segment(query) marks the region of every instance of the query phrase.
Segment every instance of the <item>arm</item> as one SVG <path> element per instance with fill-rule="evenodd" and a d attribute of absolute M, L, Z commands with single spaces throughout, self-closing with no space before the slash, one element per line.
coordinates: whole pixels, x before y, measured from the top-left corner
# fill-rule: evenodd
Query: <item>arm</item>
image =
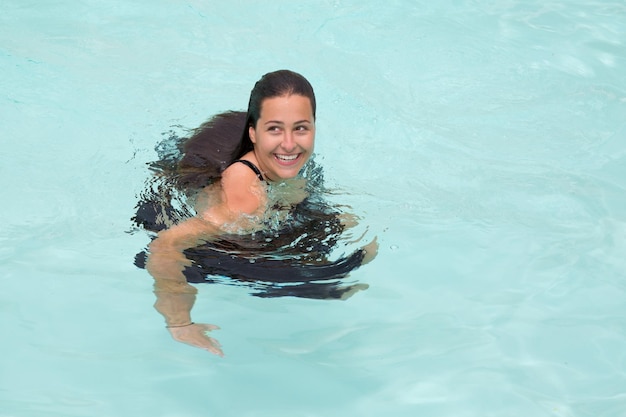
<path fill-rule="evenodd" d="M 194 217 L 159 233 L 157 237 L 149 246 L 149 255 L 145 267 L 155 280 L 154 288 L 157 295 L 157 309 L 165 318 L 168 326 L 179 326 L 190 322 L 189 311 L 182 313 L 175 303 L 161 302 L 161 297 L 166 298 L 168 293 L 178 296 L 169 299 L 177 298 L 186 300 L 185 304 L 190 304 L 189 300 L 195 299 L 196 289 L 188 284 L 183 273 L 184 268 L 192 263 L 183 254 L 184 250 L 211 238 L 217 231 L 213 225 L 198 218 Z M 189 310 L 193 304 L 192 300 Z"/>
<path fill-rule="evenodd" d="M 190 313 L 195 301 L 197 290 L 186 282 L 183 269 L 191 263 L 183 254 L 183 250 L 193 246 L 215 234 L 216 229 L 213 225 L 198 218 L 192 218 L 171 228 L 161 232 L 149 246 L 149 255 L 145 267 L 155 280 L 154 288 L 157 299 L 155 305 L 156 310 L 164 316 L 168 330 L 175 340 L 201 348 L 221 356 L 223 355 L 218 342 L 205 333 L 218 328 L 214 325 L 192 323 Z"/>
<path fill-rule="evenodd" d="M 229 223 L 236 223 L 243 213 L 253 213 L 259 210 L 261 203 L 258 191 L 252 184 L 256 184 L 256 177 L 252 177 L 245 166 L 233 166 L 224 172 L 220 187 L 208 187 L 200 193 L 198 210 L 199 216 L 187 220 L 159 233 L 157 237 L 150 245 L 146 268 L 155 280 L 154 288 L 157 299 L 154 307 L 165 319 L 167 327 L 175 340 L 208 350 L 219 355 L 223 355 L 218 342 L 206 335 L 207 331 L 217 328 L 217 326 L 192 323 L 191 310 L 194 304 L 197 292 L 196 288 L 188 284 L 182 271 L 191 264 L 182 251 L 207 241 L 220 234 L 222 225 Z M 218 199 L 218 203 L 208 206 L 208 201 Z"/>

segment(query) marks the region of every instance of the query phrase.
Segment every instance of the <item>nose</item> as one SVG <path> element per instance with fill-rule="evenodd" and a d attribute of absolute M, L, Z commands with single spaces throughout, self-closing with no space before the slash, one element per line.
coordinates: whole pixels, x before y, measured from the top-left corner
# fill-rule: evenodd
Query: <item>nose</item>
<path fill-rule="evenodd" d="M 281 144 L 282 149 L 288 153 L 292 152 L 296 147 L 298 145 L 296 145 L 294 137 L 293 132 L 289 131 L 286 131 L 283 137 L 283 140 Z"/>

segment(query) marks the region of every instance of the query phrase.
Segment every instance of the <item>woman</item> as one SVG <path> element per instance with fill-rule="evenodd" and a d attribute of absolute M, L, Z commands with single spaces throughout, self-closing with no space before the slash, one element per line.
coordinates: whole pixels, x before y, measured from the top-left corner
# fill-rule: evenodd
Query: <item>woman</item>
<path fill-rule="evenodd" d="M 228 113 L 217 116 L 185 143 L 185 154 L 178 164 L 177 184 L 185 190 L 201 187 L 196 196 L 196 215 L 159 232 L 150 245 L 145 267 L 155 279 L 156 308 L 164 317 L 174 339 L 222 355 L 219 343 L 207 335 L 217 326 L 192 322 L 190 314 L 197 290 L 188 283 L 196 275 L 226 275 L 237 279 L 284 283 L 301 282 L 307 290 L 306 295 L 299 295 L 282 287 L 269 288 L 265 296 L 292 295 L 319 298 L 345 298 L 363 286 L 337 287 L 336 282 L 321 287 L 312 280 L 342 278 L 351 270 L 372 258 L 376 252 L 375 242 L 347 257 L 334 262 L 328 262 L 325 256 L 335 241 L 324 237 L 310 238 L 306 253 L 294 254 L 294 239 L 287 234 L 288 244 L 279 246 L 284 250 L 278 258 L 259 255 L 273 239 L 256 239 L 272 222 L 283 225 L 293 223 L 305 228 L 312 224 L 297 220 L 297 216 L 314 205 L 301 172 L 313 153 L 315 138 L 315 96 L 310 83 L 299 74 L 284 69 L 264 75 L 252 89 L 241 140 L 233 140 L 232 131 L 241 127 L 243 113 Z M 325 230 L 343 230 L 344 224 L 336 214 L 317 210 L 324 216 Z M 271 232 L 279 242 L 281 234 L 279 228 Z M 284 254 L 291 256 L 290 260 L 282 259 Z M 308 231 L 301 233 L 300 237 L 309 235 Z M 318 295 L 320 287 L 325 295 Z"/>

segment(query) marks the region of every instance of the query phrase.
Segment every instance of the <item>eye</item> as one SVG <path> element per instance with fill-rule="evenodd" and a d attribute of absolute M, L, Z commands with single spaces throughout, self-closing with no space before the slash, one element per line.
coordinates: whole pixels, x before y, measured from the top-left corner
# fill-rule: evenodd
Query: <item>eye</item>
<path fill-rule="evenodd" d="M 280 132 L 281 129 L 280 126 L 274 125 L 267 127 L 267 131 L 271 133 L 276 133 Z"/>
<path fill-rule="evenodd" d="M 301 132 L 305 132 L 309 130 L 309 128 L 308 127 L 304 125 L 299 125 L 301 126 L 296 126 L 295 130 Z"/>

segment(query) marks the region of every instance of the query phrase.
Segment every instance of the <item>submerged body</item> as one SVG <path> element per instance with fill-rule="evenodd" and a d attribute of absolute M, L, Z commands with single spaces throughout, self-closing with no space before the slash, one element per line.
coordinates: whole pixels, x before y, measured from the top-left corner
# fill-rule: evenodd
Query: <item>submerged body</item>
<path fill-rule="evenodd" d="M 182 272 L 188 283 L 212 283 L 243 284 L 255 291 L 251 295 L 262 297 L 292 296 L 305 298 L 328 299 L 345 298 L 357 289 L 364 289 L 366 285 L 342 285 L 340 280 L 362 264 L 365 254 L 362 249 L 334 260 L 329 259 L 337 245 L 346 227 L 347 215 L 327 204 L 318 190 L 322 184 L 321 168 L 310 161 L 303 176 L 276 184 L 265 182 L 257 168 L 253 164 L 248 165 L 266 191 L 266 207 L 262 216 L 242 215 L 237 222 L 222 225 L 221 232 L 183 251 L 185 258 L 193 263 L 184 267 Z M 176 223 L 175 219 L 164 221 L 168 217 L 165 210 L 157 210 L 155 198 L 144 201 L 134 220 L 145 229 L 156 232 L 165 228 L 164 223 Z M 220 202 L 220 187 L 216 184 L 206 188 L 196 199 L 196 211 L 201 212 Z M 142 252 L 136 256 L 135 265 L 144 268 L 146 261 L 146 253 Z"/>

